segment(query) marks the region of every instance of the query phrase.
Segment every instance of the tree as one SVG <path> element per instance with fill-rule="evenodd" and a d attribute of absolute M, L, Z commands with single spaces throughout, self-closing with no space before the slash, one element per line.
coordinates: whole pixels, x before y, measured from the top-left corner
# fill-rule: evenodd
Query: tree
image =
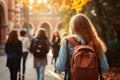
<path fill-rule="evenodd" d="M 93 19 L 93 22 L 98 22 L 94 24 L 96 25 L 94 26 L 99 26 L 100 28 L 101 29 L 97 29 L 104 41 L 109 41 L 117 39 L 118 41 L 118 37 L 116 38 L 119 29 L 116 29 L 116 27 L 119 28 L 116 26 L 116 22 L 118 26 L 118 22 L 120 20 L 116 18 L 116 19 L 114 18 L 118 16 L 119 18 L 120 14 L 119 16 L 119 11 L 120 5 L 118 4 L 120 1 L 118 2 L 119 1 L 109 0 L 99 0 L 95 1 L 97 0 L 93 0 L 90 2 L 91 3 L 85 6 L 88 7 L 91 5 L 92 5 L 91 8 L 92 9 L 95 11 L 96 15 L 97 16 L 91 15 Z M 87 13 L 91 11 L 92 10 L 87 10 L 85 11 L 89 17 L 90 14 Z M 112 34 L 110 33 L 113 32 Z"/>
<path fill-rule="evenodd" d="M 119 28 L 120 24 L 119 22 L 120 20 L 120 10 L 119 12 L 120 5 L 119 3 L 120 1 L 116 0 L 117 1 L 111 0 L 90 0 L 92 1 L 88 0 L 53 0 L 52 4 L 53 8 L 59 8 L 61 14 L 63 14 L 62 17 L 68 15 L 66 16 L 70 18 L 63 18 L 67 20 L 64 20 L 63 21 L 64 24 L 64 21 L 69 21 L 68 19 L 72 18 L 71 17 L 71 15 L 79 13 L 83 13 L 87 15 L 91 20 L 96 28 L 100 36 L 106 43 L 112 40 L 119 40 L 120 38 L 120 26 Z M 68 23 L 67 24 L 68 26 Z M 111 33 L 112 32 L 114 33 Z"/>
<path fill-rule="evenodd" d="M 52 8 L 55 8 L 56 9 L 57 7 L 58 11 L 58 15 L 61 16 L 62 22 L 62 27 L 63 25 L 62 31 L 64 32 L 68 32 L 69 23 L 72 16 L 78 13 L 83 9 L 81 8 L 91 0 L 53 0 L 51 4 Z"/>
<path fill-rule="evenodd" d="M 66 25 L 68 26 L 69 21 L 72 15 L 79 13 L 83 13 L 88 16 L 97 30 L 97 31 L 99 35 L 107 45 L 108 49 L 107 55 L 108 59 L 111 64 L 114 63 L 116 63 L 115 60 L 120 60 L 120 53 L 119 55 L 120 49 L 120 13 L 119 15 L 120 11 L 120 1 L 116 0 L 90 0 L 92 1 L 84 0 L 55 0 L 56 2 L 56 4 L 52 5 L 58 8 L 60 8 L 56 6 L 61 6 L 60 9 L 61 10 L 60 13 L 64 14 L 62 15 L 63 17 L 67 15 L 67 18 L 63 18 L 62 17 L 65 28 L 63 30 L 65 29 L 66 31 Z M 84 4 L 80 2 L 84 1 L 83 2 L 85 1 L 84 5 L 81 4 Z M 67 13 L 71 12 L 70 13 L 70 14 Z M 65 22 L 66 21 L 68 22 Z M 67 28 L 68 30 L 68 27 Z"/>

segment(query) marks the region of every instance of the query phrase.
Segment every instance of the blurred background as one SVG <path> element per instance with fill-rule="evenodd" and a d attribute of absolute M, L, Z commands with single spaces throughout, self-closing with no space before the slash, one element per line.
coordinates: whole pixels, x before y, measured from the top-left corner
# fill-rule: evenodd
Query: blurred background
<path fill-rule="evenodd" d="M 120 0 L 0 0 L 0 56 L 4 56 L 5 55 L 4 50 L 4 45 L 8 35 L 10 31 L 14 29 L 18 30 L 18 32 L 22 29 L 26 30 L 28 33 L 28 37 L 31 38 L 32 38 L 37 29 L 41 28 L 41 27 L 46 29 L 48 38 L 51 39 L 52 33 L 54 30 L 58 30 L 60 34 L 61 38 L 67 31 L 68 33 L 69 23 L 69 22 L 72 16 L 79 13 L 82 13 L 88 16 L 96 28 L 99 35 L 106 44 L 108 48 L 106 55 L 108 59 L 109 65 L 110 63 L 110 68 L 116 72 L 116 73 L 120 73 Z"/>

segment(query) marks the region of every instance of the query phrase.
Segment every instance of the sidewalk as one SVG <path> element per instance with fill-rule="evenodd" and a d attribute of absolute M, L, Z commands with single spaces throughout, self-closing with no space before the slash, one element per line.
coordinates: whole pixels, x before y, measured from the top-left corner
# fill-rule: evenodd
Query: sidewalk
<path fill-rule="evenodd" d="M 48 55 L 48 65 L 46 66 L 45 73 L 45 79 L 43 80 L 63 80 L 64 74 L 65 73 L 58 74 L 54 73 L 54 66 L 50 64 L 52 55 L 51 56 L 51 51 Z M 32 54 L 29 54 L 26 65 L 27 65 L 26 68 L 25 80 L 37 80 L 36 72 L 34 68 L 33 67 L 33 58 Z M 0 80 L 10 80 L 9 78 L 9 74 L 10 75 L 7 67 L 6 66 L 6 56 L 0 56 Z M 107 73 L 103 73 L 103 76 L 105 80 L 120 80 L 120 67 L 118 68 L 110 68 L 110 69 Z"/>
<path fill-rule="evenodd" d="M 54 66 L 50 64 L 51 58 L 51 53 L 49 53 L 48 56 L 48 65 L 46 66 L 45 75 L 45 79 L 43 80 L 63 80 L 64 73 L 59 74 L 55 73 L 54 72 Z M 33 58 L 32 54 L 29 54 L 28 57 L 26 64 L 27 65 L 26 68 L 25 80 L 37 80 L 36 71 L 33 67 Z M 7 67 L 6 66 L 6 56 L 0 56 L 0 80 L 10 80 L 9 78 L 9 74 L 10 75 Z"/>

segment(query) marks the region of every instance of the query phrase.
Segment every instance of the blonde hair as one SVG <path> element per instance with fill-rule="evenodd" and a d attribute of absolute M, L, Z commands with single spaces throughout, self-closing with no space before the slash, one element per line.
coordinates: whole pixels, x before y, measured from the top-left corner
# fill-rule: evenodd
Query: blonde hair
<path fill-rule="evenodd" d="M 106 46 L 102 40 L 101 40 L 96 31 L 90 20 L 87 18 L 88 17 L 82 14 L 78 14 L 76 15 L 71 18 L 69 31 L 71 35 L 72 34 L 75 34 L 80 35 L 84 38 L 87 43 L 89 43 L 91 41 L 95 42 L 94 43 L 94 47 L 96 51 L 98 54 L 98 56 L 100 56 L 102 51 L 105 52 L 106 52 Z"/>

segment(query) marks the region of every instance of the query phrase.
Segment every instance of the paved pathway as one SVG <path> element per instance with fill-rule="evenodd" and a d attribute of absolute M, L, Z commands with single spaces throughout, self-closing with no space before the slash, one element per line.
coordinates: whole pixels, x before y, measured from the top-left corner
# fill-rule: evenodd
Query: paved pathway
<path fill-rule="evenodd" d="M 48 65 L 46 66 L 45 75 L 45 79 L 43 80 L 63 80 L 64 73 L 58 74 L 54 73 L 54 69 L 53 65 L 50 64 L 51 60 L 51 51 L 48 55 Z M 33 58 L 32 54 L 29 54 L 28 57 L 26 65 L 27 65 L 26 68 L 25 80 L 37 80 L 36 75 L 36 71 L 33 67 Z M 9 78 L 9 74 L 10 75 L 7 67 L 6 66 L 6 56 L 0 56 L 0 80 L 10 80 Z"/>
<path fill-rule="evenodd" d="M 45 75 L 45 79 L 43 80 L 63 80 L 64 73 L 58 74 L 54 73 L 54 69 L 53 65 L 50 64 L 52 55 L 51 54 L 51 50 L 48 55 L 48 65 L 46 66 Z M 0 50 L 0 80 L 11 80 L 9 79 L 9 75 L 10 75 L 7 67 L 6 66 L 6 56 L 2 56 L 5 54 L 1 54 L 5 51 L 1 50 L 3 51 Z M 33 58 L 32 54 L 29 54 L 27 61 L 27 65 L 26 63 L 27 66 L 25 78 L 25 80 L 37 80 L 36 77 L 36 72 L 34 68 L 33 67 Z M 103 74 L 104 79 L 107 80 L 120 80 L 120 67 L 118 68 L 114 67 L 116 68 L 110 68 L 110 69 L 107 73 Z M 119 61 L 120 60 L 118 60 L 117 65 Z"/>

